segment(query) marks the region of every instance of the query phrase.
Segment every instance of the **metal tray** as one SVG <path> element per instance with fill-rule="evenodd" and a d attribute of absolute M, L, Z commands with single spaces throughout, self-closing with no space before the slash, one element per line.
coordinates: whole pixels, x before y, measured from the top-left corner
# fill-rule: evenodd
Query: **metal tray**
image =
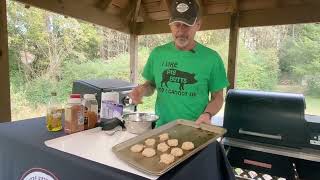
<path fill-rule="evenodd" d="M 148 174 L 155 175 L 161 175 L 168 171 L 191 156 L 205 147 L 226 133 L 226 129 L 211 125 L 204 124 L 196 125 L 193 121 L 182 120 L 180 119 L 173 122 L 167 124 L 158 128 L 151 130 L 145 133 L 130 139 L 117 145 L 113 146 L 112 150 L 116 155 L 120 159 L 126 162 L 130 165 L 139 170 Z M 144 144 L 144 141 L 149 138 L 153 138 L 156 139 L 156 144 L 154 148 L 156 149 L 156 146 L 159 142 L 158 134 L 159 135 L 163 133 L 168 133 L 171 140 L 173 138 L 178 139 L 179 142 L 178 147 L 181 147 L 182 143 L 186 141 L 190 141 L 194 143 L 195 147 L 192 151 L 187 151 L 183 150 L 184 154 L 183 156 L 178 158 L 176 157 L 174 162 L 168 165 L 160 162 L 160 155 L 164 153 L 156 150 L 156 156 L 149 158 L 143 157 L 141 153 L 134 153 L 130 151 L 130 147 L 136 144 Z M 170 153 L 171 147 L 170 149 L 165 153 Z"/>

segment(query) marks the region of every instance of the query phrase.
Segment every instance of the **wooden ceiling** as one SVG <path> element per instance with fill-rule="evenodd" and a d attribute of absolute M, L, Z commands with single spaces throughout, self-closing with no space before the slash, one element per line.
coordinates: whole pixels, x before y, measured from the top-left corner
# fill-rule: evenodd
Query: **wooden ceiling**
<path fill-rule="evenodd" d="M 171 4 L 171 0 L 15 0 L 26 4 L 68 16 L 80 19 L 127 33 L 138 34 L 136 35 L 146 34 L 165 33 L 169 32 L 168 23 L 169 16 L 168 5 Z M 203 23 L 202 30 L 229 28 L 230 24 L 231 15 L 235 14 L 239 15 L 239 26 L 244 27 L 274 25 L 299 23 L 320 22 L 320 0 L 199 0 L 203 16 Z"/>

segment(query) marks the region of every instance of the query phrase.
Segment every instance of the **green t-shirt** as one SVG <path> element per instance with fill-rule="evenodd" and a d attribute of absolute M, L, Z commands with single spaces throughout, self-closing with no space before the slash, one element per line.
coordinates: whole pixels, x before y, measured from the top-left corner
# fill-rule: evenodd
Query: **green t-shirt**
<path fill-rule="evenodd" d="M 176 48 L 174 42 L 171 42 L 155 48 L 151 53 L 142 74 L 145 79 L 154 83 L 157 91 L 157 97 L 155 107 L 155 113 L 160 117 L 156 125 L 157 127 L 177 119 L 183 119 L 195 121 L 205 109 L 209 101 L 209 93 L 218 91 L 228 86 L 228 81 L 226 77 L 225 69 L 222 61 L 217 52 L 198 43 L 196 45 L 193 51 L 183 51 Z"/>

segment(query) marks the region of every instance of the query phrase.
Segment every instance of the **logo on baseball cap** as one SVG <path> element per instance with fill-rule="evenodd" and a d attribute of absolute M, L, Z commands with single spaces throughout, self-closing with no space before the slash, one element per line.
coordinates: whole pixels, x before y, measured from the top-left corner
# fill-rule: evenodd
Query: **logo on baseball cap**
<path fill-rule="evenodd" d="M 199 7 L 196 1 L 194 0 L 173 0 L 171 8 L 171 17 L 169 20 L 169 25 L 175 22 L 180 22 L 185 24 L 189 26 L 193 26 L 195 23 L 199 14 Z"/>

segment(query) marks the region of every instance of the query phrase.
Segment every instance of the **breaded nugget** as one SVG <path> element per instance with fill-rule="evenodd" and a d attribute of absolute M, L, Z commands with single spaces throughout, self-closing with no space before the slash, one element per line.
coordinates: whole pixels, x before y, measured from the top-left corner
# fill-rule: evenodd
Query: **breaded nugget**
<path fill-rule="evenodd" d="M 160 141 L 165 141 L 169 139 L 169 134 L 168 133 L 164 133 L 160 135 L 159 136 Z"/>
<path fill-rule="evenodd" d="M 170 154 L 162 154 L 160 157 L 160 163 L 170 164 L 174 162 L 174 156 Z"/>
<path fill-rule="evenodd" d="M 142 155 L 146 157 L 152 157 L 156 155 L 156 151 L 152 148 L 146 148 L 142 151 Z"/>
<path fill-rule="evenodd" d="M 178 140 L 176 139 L 169 139 L 167 142 L 168 145 L 172 147 L 178 146 Z"/>
<path fill-rule="evenodd" d="M 156 140 L 151 138 L 150 138 L 146 140 L 145 141 L 145 145 L 149 146 L 153 146 L 155 144 Z"/>
<path fill-rule="evenodd" d="M 160 143 L 157 145 L 157 150 L 163 152 L 167 151 L 169 148 L 169 146 L 164 142 Z"/>
<path fill-rule="evenodd" d="M 194 149 L 194 144 L 191 142 L 184 142 L 181 147 L 183 150 L 190 150 Z"/>
<path fill-rule="evenodd" d="M 130 150 L 133 152 L 137 153 L 142 151 L 144 147 L 144 145 L 140 144 L 136 144 L 132 146 L 131 146 Z"/>
<path fill-rule="evenodd" d="M 180 148 L 172 148 L 171 150 L 171 154 L 175 156 L 175 157 L 179 157 L 183 155 L 183 150 Z"/>

